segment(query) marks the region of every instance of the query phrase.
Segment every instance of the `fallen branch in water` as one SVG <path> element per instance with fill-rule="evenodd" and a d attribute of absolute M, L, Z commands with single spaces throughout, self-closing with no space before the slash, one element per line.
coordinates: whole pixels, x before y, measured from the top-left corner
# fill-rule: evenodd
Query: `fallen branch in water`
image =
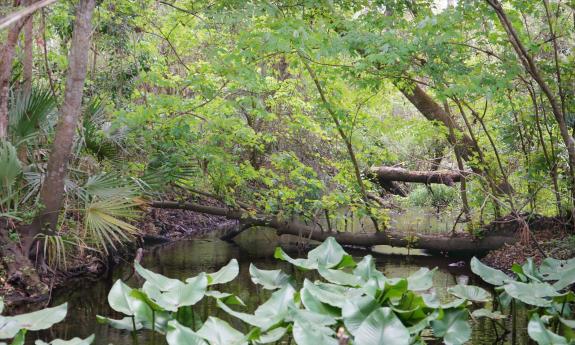
<path fill-rule="evenodd" d="M 482 253 L 499 248 L 506 244 L 517 242 L 516 236 L 497 234 L 487 235 L 483 238 L 475 238 L 467 234 L 461 234 L 456 236 L 446 235 L 435 235 L 407 234 L 396 231 L 388 230 L 384 232 L 366 233 L 336 232 L 323 231 L 318 227 L 307 225 L 295 220 L 286 220 L 271 216 L 250 216 L 240 210 L 222 207 L 206 206 L 194 203 L 166 201 L 153 201 L 149 205 L 155 208 L 181 209 L 221 216 L 239 221 L 239 228 L 233 231 L 233 237 L 247 229 L 256 226 L 264 226 L 274 228 L 279 235 L 286 234 L 309 237 L 314 240 L 323 241 L 329 237 L 334 237 L 340 244 L 370 248 L 377 245 L 388 245 L 392 246 L 462 254 L 467 255 Z"/>

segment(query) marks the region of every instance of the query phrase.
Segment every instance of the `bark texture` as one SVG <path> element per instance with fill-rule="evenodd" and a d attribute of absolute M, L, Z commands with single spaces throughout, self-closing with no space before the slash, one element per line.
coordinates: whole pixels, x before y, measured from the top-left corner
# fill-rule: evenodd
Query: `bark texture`
<path fill-rule="evenodd" d="M 466 235 L 452 236 L 408 235 L 392 231 L 369 233 L 336 232 L 322 231 L 316 227 L 310 226 L 294 220 L 281 220 L 275 217 L 248 217 L 242 212 L 238 210 L 196 204 L 165 201 L 155 201 L 150 203 L 150 207 L 161 208 L 183 209 L 222 216 L 240 221 L 240 228 L 232 233 L 236 235 L 247 228 L 255 226 L 265 226 L 275 228 L 278 234 L 287 234 L 306 237 L 315 240 L 321 241 L 333 236 L 340 244 L 367 247 L 378 245 L 388 245 L 396 247 L 403 247 L 466 255 L 478 254 L 497 249 L 506 244 L 510 244 L 518 241 L 515 236 L 498 233 L 479 239 Z"/>
<path fill-rule="evenodd" d="M 2 45 L 2 49 L 0 55 L 0 140 L 6 139 L 8 134 L 8 126 L 9 122 L 8 113 L 9 93 L 13 59 L 14 59 L 15 47 L 17 43 L 19 35 L 24 24 L 24 18 L 10 28 L 8 33 L 6 42 Z"/>
<path fill-rule="evenodd" d="M 33 13 L 26 20 L 24 27 L 24 33 L 25 37 L 24 42 L 24 56 L 23 67 L 24 87 L 24 91 L 27 95 L 31 92 L 32 86 L 33 62 Z M 24 3 L 27 6 L 32 4 L 35 0 L 25 0 Z"/>
<path fill-rule="evenodd" d="M 92 30 L 91 20 L 96 0 L 81 0 L 78 5 L 70 53 L 64 101 L 56 130 L 55 137 L 49 158 L 46 176 L 40 195 L 41 200 L 45 208 L 30 236 L 33 237 L 42 231 L 43 226 L 47 223 L 51 231 L 56 229 L 58 217 L 64 196 L 64 182 L 67 175 L 68 164 L 72 154 L 72 148 L 77 125 L 80 118 L 84 85 L 87 70 L 90 41 Z"/>
<path fill-rule="evenodd" d="M 30 296 L 40 295 L 47 292 L 47 287 L 40 279 L 33 265 L 26 254 L 25 255 L 18 243 L 10 239 L 5 221 L 0 218 L 0 262 L 6 271 L 7 283 L 24 291 Z"/>
<path fill-rule="evenodd" d="M 450 186 L 457 182 L 461 182 L 462 178 L 469 173 L 461 173 L 457 171 L 440 170 L 432 171 L 413 171 L 396 167 L 388 167 L 383 166 L 379 167 L 372 167 L 369 172 L 377 177 L 378 181 L 391 181 L 406 182 L 430 184 L 444 184 Z"/>

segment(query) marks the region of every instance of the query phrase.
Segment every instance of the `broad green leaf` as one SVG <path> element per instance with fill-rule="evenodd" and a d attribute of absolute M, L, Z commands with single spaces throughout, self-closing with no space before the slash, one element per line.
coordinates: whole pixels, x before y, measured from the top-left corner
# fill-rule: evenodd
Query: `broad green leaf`
<path fill-rule="evenodd" d="M 321 276 L 329 282 L 340 285 L 348 286 L 357 287 L 361 285 L 361 280 L 358 276 L 344 272 L 345 271 L 329 269 L 323 267 L 319 267 L 318 272 Z"/>
<path fill-rule="evenodd" d="M 502 320 L 507 318 L 507 316 L 502 314 L 500 311 L 493 311 L 483 308 L 475 310 L 474 310 L 471 315 L 475 318 L 487 318 L 495 320 Z"/>
<path fill-rule="evenodd" d="M 539 345 L 566 345 L 568 344 L 567 340 L 563 337 L 552 332 L 546 329 L 545 325 L 537 313 L 534 313 L 529 321 L 527 330 L 529 335 L 531 339 L 535 340 Z"/>
<path fill-rule="evenodd" d="M 288 308 L 289 312 L 288 319 L 296 322 L 305 323 L 310 323 L 310 324 L 326 326 L 335 324 L 336 320 L 334 317 L 327 315 L 311 311 L 304 309 L 298 309 L 295 305 Z"/>
<path fill-rule="evenodd" d="M 481 277 L 484 281 L 488 283 L 496 286 L 500 286 L 508 282 L 514 281 L 503 272 L 485 265 L 479 260 L 473 256 L 470 265 L 472 272 Z"/>
<path fill-rule="evenodd" d="M 4 301 L 3 297 L 0 296 L 0 315 L 3 311 L 4 307 Z"/>
<path fill-rule="evenodd" d="M 181 280 L 169 278 L 162 275 L 146 269 L 141 266 L 138 262 L 134 262 L 134 266 L 137 273 L 150 284 L 154 286 L 161 291 L 167 291 L 176 288 L 182 284 Z"/>
<path fill-rule="evenodd" d="M 21 329 L 14 338 L 11 343 L 11 345 L 24 345 L 27 331 L 26 329 Z"/>
<path fill-rule="evenodd" d="M 411 275 L 407 279 L 408 285 L 408 289 L 414 291 L 424 291 L 428 290 L 433 287 L 433 275 L 437 268 L 430 270 L 427 268 L 420 268 L 417 272 Z"/>
<path fill-rule="evenodd" d="M 363 296 L 358 298 L 350 299 L 345 300 L 342 308 L 341 313 L 346 328 L 352 335 L 356 335 L 356 331 L 367 317 L 375 310 L 380 306 L 377 303 L 372 297 L 368 296 Z"/>
<path fill-rule="evenodd" d="M 166 339 L 169 345 L 209 345 L 204 339 L 194 332 L 189 328 L 181 325 L 177 321 L 173 320 L 168 323 L 168 330 L 166 335 Z"/>
<path fill-rule="evenodd" d="M 303 345 L 338 345 L 338 341 L 333 337 L 333 331 L 329 328 L 317 325 L 306 323 L 295 322 L 292 330 L 294 339 L 297 345 Z"/>
<path fill-rule="evenodd" d="M 459 298 L 468 300 L 476 302 L 486 302 L 491 300 L 491 295 L 485 290 L 481 288 L 476 286 L 464 285 L 457 285 L 449 288 L 448 291 L 449 293 Z"/>
<path fill-rule="evenodd" d="M 442 339 L 446 345 L 458 345 L 466 343 L 471 338 L 471 328 L 467 320 L 468 312 L 467 310 L 453 309 L 448 309 L 443 311 L 443 316 L 439 319 L 431 321 L 433 332 L 436 337 L 444 338 Z"/>
<path fill-rule="evenodd" d="M 256 284 L 262 285 L 264 289 L 274 290 L 282 287 L 285 285 L 290 283 L 291 277 L 279 269 L 275 270 L 263 270 L 259 269 L 254 265 L 250 263 L 249 271 L 252 282 Z"/>
<path fill-rule="evenodd" d="M 235 311 L 230 308 L 220 300 L 216 300 L 219 307 L 229 314 L 253 326 L 259 327 L 262 331 L 266 331 L 284 319 L 288 314 L 288 308 L 295 305 L 294 301 L 295 291 L 293 287 L 289 284 L 274 292 L 268 300 L 257 308 L 253 315 Z"/>
<path fill-rule="evenodd" d="M 341 312 L 339 308 L 323 303 L 315 297 L 306 289 L 302 288 L 300 291 L 300 298 L 302 303 L 306 309 L 314 312 L 335 317 L 341 317 Z"/>
<path fill-rule="evenodd" d="M 317 283 L 315 284 L 305 278 L 304 283 L 304 288 L 314 297 L 321 302 L 337 308 L 342 308 L 346 300 L 347 299 L 354 296 L 358 296 L 362 293 L 359 289 L 347 288 L 342 286 L 323 283 Z"/>
<path fill-rule="evenodd" d="M 212 345 L 232 345 L 247 344 L 244 334 L 231 327 L 228 323 L 220 319 L 213 317 L 209 317 L 201 328 L 197 332 L 197 334 L 208 341 Z"/>
<path fill-rule="evenodd" d="M 390 345 L 409 345 L 410 341 L 410 335 L 408 330 L 396 316 L 390 308 L 383 307 L 374 310 L 361 324 L 357 330 L 356 330 L 354 343 L 365 345 L 379 345 L 383 344 Z"/>
<path fill-rule="evenodd" d="M 40 340 L 35 341 L 35 345 L 88 345 L 92 344 L 95 339 L 95 335 L 92 335 L 85 339 L 78 338 L 74 338 L 70 340 L 62 340 L 58 339 L 54 340 L 49 343 L 46 343 Z"/>
<path fill-rule="evenodd" d="M 286 334 L 287 330 L 287 328 L 283 327 L 277 327 L 265 333 L 260 335 L 256 340 L 254 340 L 255 344 L 265 344 L 274 343 L 278 341 Z"/>
<path fill-rule="evenodd" d="M 309 270 L 316 269 L 320 266 L 328 268 L 334 268 L 340 266 L 340 264 L 344 266 L 350 266 L 354 264 L 353 260 L 350 255 L 345 252 L 341 246 L 337 243 L 333 237 L 329 237 L 320 245 L 309 252 L 307 259 L 293 259 L 282 250 L 279 246 L 274 253 L 274 257 L 288 262 L 295 266 Z"/>
<path fill-rule="evenodd" d="M 239 273 L 239 267 L 237 259 L 232 259 L 227 265 L 223 267 L 219 270 L 217 272 L 208 274 L 208 285 L 223 284 L 227 283 L 231 281 L 236 278 Z M 185 281 L 187 281 L 194 278 L 189 279 Z"/>
<path fill-rule="evenodd" d="M 51 327 L 55 324 L 62 321 L 66 317 L 67 311 L 67 304 L 65 303 L 56 307 L 48 308 L 33 312 L 9 317 L 5 316 L 0 316 L 0 339 L 10 339 L 15 337 L 21 329 L 35 331 L 47 329 Z"/>
<path fill-rule="evenodd" d="M 561 295 L 552 286 L 547 283 L 533 283 L 511 282 L 504 286 L 505 291 L 508 295 L 525 303 L 530 305 L 542 307 L 546 307 L 551 305 L 551 297 L 556 297 Z"/>
<path fill-rule="evenodd" d="M 98 315 L 96 317 L 97 322 L 101 324 L 105 324 L 110 326 L 116 329 L 123 330 L 134 331 L 134 323 L 135 325 L 135 331 L 139 330 L 143 328 L 142 322 L 138 321 L 133 321 L 131 317 L 126 317 L 122 319 L 118 320 L 105 317 Z"/>
<path fill-rule="evenodd" d="M 208 280 L 205 273 L 202 273 L 196 277 L 187 279 L 186 283 L 178 281 L 178 284 L 170 285 L 170 289 L 166 291 L 161 291 L 157 286 L 146 281 L 143 286 L 142 290 L 156 303 L 164 309 L 169 311 L 176 312 L 179 307 L 194 305 L 204 297 L 208 284 Z"/>
<path fill-rule="evenodd" d="M 230 293 L 223 293 L 218 291 L 212 290 L 210 291 L 206 291 L 205 296 L 211 297 L 220 300 L 226 304 L 231 305 L 240 305 L 245 306 L 245 304 L 239 297 L 234 295 Z"/>

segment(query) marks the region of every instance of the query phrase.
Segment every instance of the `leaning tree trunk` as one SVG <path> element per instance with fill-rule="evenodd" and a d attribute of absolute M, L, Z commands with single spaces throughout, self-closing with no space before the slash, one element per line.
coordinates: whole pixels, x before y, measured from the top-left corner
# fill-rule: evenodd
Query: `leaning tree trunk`
<path fill-rule="evenodd" d="M 241 227 L 236 231 L 232 231 L 233 236 L 253 226 L 266 226 L 276 229 L 278 234 L 287 234 L 306 237 L 315 240 L 322 241 L 329 237 L 334 237 L 340 244 L 367 247 L 378 245 L 386 245 L 451 253 L 469 255 L 478 254 L 497 249 L 504 245 L 513 243 L 518 240 L 516 236 L 503 233 L 494 233 L 479 239 L 467 234 L 462 234 L 457 236 L 443 235 L 419 235 L 407 234 L 391 231 L 368 233 L 334 232 L 324 231 L 316 227 L 310 226 L 294 220 L 283 220 L 276 217 L 262 216 L 252 217 L 239 210 L 210 206 L 201 205 L 193 203 L 185 203 L 165 201 L 155 201 L 150 203 L 151 207 L 158 208 L 181 209 L 221 216 L 239 221 Z"/>
<path fill-rule="evenodd" d="M 55 231 L 64 196 L 64 184 L 67 173 L 69 161 L 72 155 L 72 148 L 77 125 L 81 114 L 83 91 L 87 68 L 92 29 L 91 20 L 96 0 L 80 0 L 76 13 L 76 18 L 69 57 L 69 63 L 64 101 L 50 154 L 45 180 L 40 193 L 40 199 L 45 208 L 32 227 L 27 240 L 29 248 L 35 236 L 42 232 L 47 223 L 49 231 Z"/>

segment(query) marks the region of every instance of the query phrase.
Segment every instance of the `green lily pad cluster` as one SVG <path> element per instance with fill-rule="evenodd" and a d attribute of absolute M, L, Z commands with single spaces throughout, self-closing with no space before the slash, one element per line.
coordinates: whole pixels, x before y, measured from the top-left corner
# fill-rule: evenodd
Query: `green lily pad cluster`
<path fill-rule="evenodd" d="M 262 270 L 251 264 L 249 270 L 252 282 L 271 292 L 269 299 L 257 307 L 252 314 L 240 309 L 245 306 L 239 298 L 231 294 L 213 290 L 212 285 L 228 283 L 238 275 L 238 261 L 233 260 L 216 273 L 203 273 L 183 281 L 166 277 L 148 270 L 136 263 L 134 268 L 146 281 L 140 289 L 133 289 L 118 280 L 111 289 L 108 299 L 113 309 L 126 315 L 125 319 L 115 320 L 99 316 L 100 321 L 116 328 L 132 331 L 147 329 L 164 334 L 169 344 L 220 345 L 267 344 L 291 337 L 298 345 L 339 345 L 341 338 L 347 338 L 349 344 L 373 345 L 382 344 L 398 345 L 424 344 L 427 337 L 441 338 L 448 345 L 463 344 L 470 339 L 471 333 L 469 305 L 473 303 L 482 304 L 491 300 L 490 294 L 480 287 L 459 285 L 448 290 L 453 297 L 451 301 L 440 301 L 434 292 L 432 278 L 435 271 L 423 268 L 406 278 L 388 278 L 376 268 L 373 257 L 369 255 L 357 263 L 332 237 L 308 253 L 307 258 L 292 258 L 278 247 L 274 257 L 288 262 L 302 270 L 315 270 L 322 279 L 314 281 L 306 279 L 299 284 L 289 275 L 280 270 Z M 205 297 L 216 298 L 217 307 L 246 324 L 247 333 L 241 332 L 222 319 L 211 316 L 204 320 L 195 312 L 194 306 Z"/>
<path fill-rule="evenodd" d="M 532 259 L 528 259 L 524 265 L 513 264 L 512 270 L 514 277 L 509 276 L 503 272 L 484 265 L 474 257 L 471 262 L 471 270 L 485 281 L 495 286 L 497 291 L 500 311 L 494 311 L 495 315 L 484 315 L 494 318 L 511 305 L 526 305 L 529 309 L 528 335 L 539 345 L 560 345 L 575 344 L 575 319 L 574 310 L 575 294 L 569 288 L 575 281 L 575 259 L 565 260 L 559 260 L 547 257 L 538 268 Z"/>
<path fill-rule="evenodd" d="M 29 313 L 12 316 L 0 316 L 0 345 L 7 345 L 1 340 L 12 340 L 10 345 L 24 345 L 27 331 L 36 331 L 48 329 L 57 323 L 61 322 L 66 317 L 67 311 L 67 304 L 65 303 L 52 308 L 48 308 Z M 47 343 L 38 339 L 35 343 L 37 345 L 90 345 L 94 339 L 94 335 L 84 339 L 76 338 L 69 340 L 63 340 L 57 339 Z M 0 314 L 4 311 L 4 302 L 2 297 L 0 297 Z"/>

